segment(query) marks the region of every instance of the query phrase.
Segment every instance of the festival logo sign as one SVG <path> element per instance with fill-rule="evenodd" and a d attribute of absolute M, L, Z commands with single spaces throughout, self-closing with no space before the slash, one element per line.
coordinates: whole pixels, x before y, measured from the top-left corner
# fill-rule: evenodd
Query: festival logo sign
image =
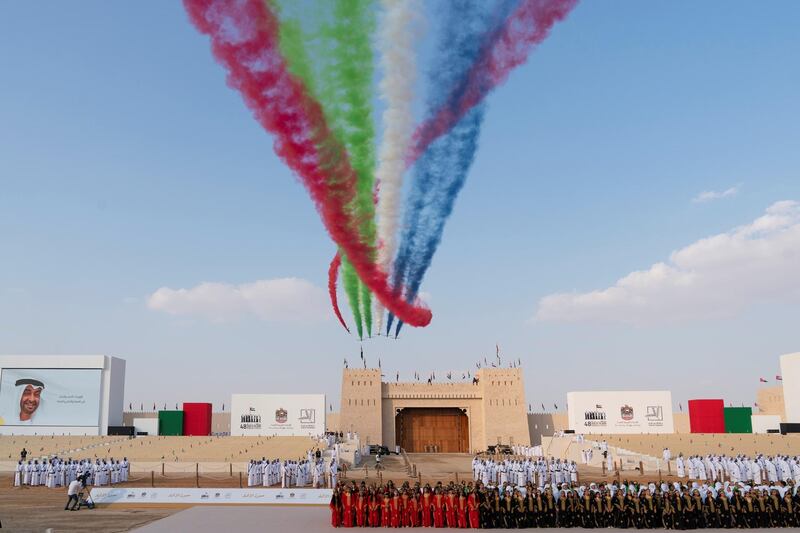
<path fill-rule="evenodd" d="M 646 418 L 649 426 L 663 426 L 664 420 L 663 406 L 659 405 L 651 405 L 646 407 Z"/>
<path fill-rule="evenodd" d="M 310 408 L 304 408 L 299 411 L 300 412 L 299 421 L 301 429 L 314 429 L 316 424 L 316 409 Z"/>
<path fill-rule="evenodd" d="M 240 415 L 240 429 L 261 430 L 261 415 L 257 414 L 256 408 L 250 405 L 247 412 Z"/>
<path fill-rule="evenodd" d="M 603 408 L 602 404 L 596 404 L 594 410 L 588 410 L 584 412 L 584 426 L 607 426 L 607 416 Z"/>
<path fill-rule="evenodd" d="M 663 406 L 647 406 L 647 412 L 646 416 L 648 420 L 653 421 L 663 421 Z"/>

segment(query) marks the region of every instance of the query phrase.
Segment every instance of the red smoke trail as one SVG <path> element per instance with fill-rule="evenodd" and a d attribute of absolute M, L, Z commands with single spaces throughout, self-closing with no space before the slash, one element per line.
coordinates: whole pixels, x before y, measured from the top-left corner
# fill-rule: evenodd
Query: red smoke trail
<path fill-rule="evenodd" d="M 579 0 L 523 0 L 499 30 L 489 38 L 483 53 L 470 70 L 461 86 L 453 89 L 462 93 L 454 106 L 442 106 L 436 115 L 419 125 L 414 135 L 413 146 L 407 158 L 407 165 L 411 166 L 432 142 L 453 128 L 466 113 L 485 98 L 489 92 L 505 81 L 512 70 L 526 61 L 532 49 L 546 38 L 554 24 L 564 19 L 577 4 Z"/>
<path fill-rule="evenodd" d="M 338 305 L 337 289 L 336 284 L 339 270 L 341 263 L 341 257 L 337 252 L 330 264 L 328 274 L 328 286 L 331 303 L 336 316 L 346 331 L 350 334 L 350 331 L 344 320 Z"/>
<path fill-rule="evenodd" d="M 278 19 L 263 0 L 184 0 L 184 4 L 192 22 L 200 32 L 210 36 L 214 57 L 228 69 L 227 83 L 240 91 L 246 103 L 262 126 L 275 136 L 274 150 L 298 176 L 309 192 L 327 230 L 354 266 L 359 276 L 386 308 L 411 325 L 420 327 L 429 324 L 432 317 L 431 310 L 405 302 L 391 290 L 386 276 L 372 260 L 376 255 L 374 247 L 361 241 L 358 222 L 345 209 L 355 196 L 357 178 L 344 148 L 330 132 L 320 105 L 307 91 L 302 82 L 290 74 L 279 49 Z"/>

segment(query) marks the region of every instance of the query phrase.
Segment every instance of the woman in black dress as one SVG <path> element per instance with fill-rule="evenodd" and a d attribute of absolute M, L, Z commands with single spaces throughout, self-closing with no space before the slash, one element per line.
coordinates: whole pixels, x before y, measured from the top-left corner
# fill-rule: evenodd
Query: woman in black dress
<path fill-rule="evenodd" d="M 526 522 L 526 503 L 525 499 L 519 491 L 515 489 L 513 494 L 514 516 L 514 527 L 518 529 L 527 527 Z"/>
<path fill-rule="evenodd" d="M 501 527 L 507 529 L 515 528 L 515 512 L 513 498 L 510 489 L 506 489 L 502 497 L 500 505 L 500 523 L 498 527 Z"/>

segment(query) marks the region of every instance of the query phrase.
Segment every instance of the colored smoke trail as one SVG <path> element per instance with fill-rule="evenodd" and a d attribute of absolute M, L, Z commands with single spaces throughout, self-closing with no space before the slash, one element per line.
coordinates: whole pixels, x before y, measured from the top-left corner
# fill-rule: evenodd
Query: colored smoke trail
<path fill-rule="evenodd" d="M 352 264 L 345 258 L 342 261 L 341 275 L 346 296 L 347 295 L 359 339 L 363 339 L 363 320 L 360 303 L 361 294 L 360 283 L 359 279 Z"/>
<path fill-rule="evenodd" d="M 429 146 L 414 167 L 414 176 L 405 214 L 402 239 L 393 270 L 393 286 L 397 289 L 404 288 L 406 299 L 415 299 L 423 277 L 441 240 L 444 224 L 452 211 L 457 196 L 462 188 L 473 159 L 483 115 L 483 106 L 476 106 L 447 133 Z M 435 62 L 429 72 L 430 95 L 427 104 L 427 117 L 437 116 L 441 109 L 448 109 L 459 103 L 468 88 L 464 81 L 490 45 L 491 40 L 507 20 L 508 15 L 516 4 L 510 0 L 498 4 L 495 9 L 488 11 L 468 0 L 447 2 L 441 38 Z M 387 322 L 387 336 L 390 331 L 394 318 L 390 315 Z M 398 323 L 395 336 L 399 333 L 402 324 Z"/>
<path fill-rule="evenodd" d="M 374 129 L 372 111 L 373 54 L 371 44 L 371 37 L 374 26 L 374 11 L 371 0 L 333 0 L 332 21 L 322 32 L 322 54 L 325 65 L 322 78 L 322 103 L 331 126 L 348 151 L 353 168 L 357 175 L 357 189 L 355 198 L 350 208 L 359 223 L 359 230 L 366 245 L 374 246 L 376 233 L 373 196 L 374 184 Z M 345 256 L 342 266 L 342 277 L 360 337 L 363 338 L 363 328 L 371 336 L 372 320 L 371 295 L 369 289 L 358 278 Z"/>
<path fill-rule="evenodd" d="M 200 32 L 210 36 L 213 55 L 228 71 L 227 84 L 241 92 L 245 102 L 261 125 L 275 136 L 274 147 L 276 152 L 299 177 L 309 192 L 328 232 L 349 258 L 361 279 L 390 311 L 413 326 L 427 326 L 432 318 L 430 310 L 398 298 L 389 287 L 387 276 L 374 264 L 375 248 L 361 240 L 359 221 L 345 208 L 354 200 L 357 176 L 342 145 L 330 131 L 320 105 L 308 92 L 298 77 L 291 75 L 278 46 L 278 26 L 276 16 L 262 0 L 184 0 L 184 4 L 192 22 Z"/>
<path fill-rule="evenodd" d="M 473 107 L 484 100 L 487 95 L 495 88 L 506 81 L 512 70 L 525 62 L 534 48 L 546 39 L 555 23 L 563 20 L 577 4 L 579 0 L 522 0 L 503 26 L 494 31 L 487 46 L 464 78 L 452 92 L 459 97 L 449 99 L 447 105 L 441 107 L 435 115 L 429 116 L 423 124 L 419 125 L 414 134 L 414 147 L 408 156 L 407 165 L 415 162 L 433 141 L 448 131 Z"/>
<path fill-rule="evenodd" d="M 328 274 L 328 287 L 331 303 L 335 314 L 337 318 L 346 331 L 350 334 L 350 331 L 341 313 L 341 311 L 338 305 L 338 300 L 336 288 L 336 282 L 341 262 L 341 257 L 337 252 L 330 264 Z"/>
<path fill-rule="evenodd" d="M 374 208 L 371 196 L 374 183 L 372 168 L 374 158 L 372 147 L 374 135 L 371 110 L 372 53 L 370 43 L 373 24 L 371 4 L 369 0 L 338 0 L 332 5 L 332 13 L 320 12 L 318 16 L 331 16 L 331 22 L 324 25 L 320 31 L 319 48 L 315 56 L 324 66 L 319 84 L 314 78 L 314 71 L 305 48 L 303 32 L 298 20 L 283 18 L 280 25 L 280 45 L 290 71 L 304 80 L 308 90 L 319 97 L 328 121 L 338 139 L 346 146 L 358 178 L 358 190 L 356 200 L 350 208 L 362 221 L 361 231 L 368 244 L 375 244 Z M 360 281 L 349 261 L 338 252 L 344 287 L 359 337 L 363 338 L 365 328 L 370 335 L 372 324 L 371 294 L 368 287 Z M 334 282 L 332 295 L 336 294 L 336 276 L 331 277 L 329 272 L 329 282 Z M 339 304 L 331 300 L 332 308 Z"/>
<path fill-rule="evenodd" d="M 309 93 L 316 95 L 318 84 L 315 78 L 313 67 L 304 44 L 305 37 L 299 20 L 283 17 L 280 22 L 279 29 L 280 50 L 286 60 L 288 70 L 303 81 Z M 337 252 L 329 266 L 328 279 L 328 286 L 331 305 L 335 314 L 345 329 L 350 332 L 343 318 L 338 304 L 337 287 L 337 277 L 341 267 L 345 291 L 351 310 L 359 337 L 363 337 L 363 325 L 360 303 L 362 285 L 355 274 L 352 266 L 346 259 L 342 260 L 342 254 Z M 322 105 L 329 122 L 334 122 L 331 118 L 336 115 L 339 106 L 335 102 L 328 102 L 322 101 Z M 280 4 L 276 2 L 270 3 L 279 14 Z M 332 45 L 322 48 L 329 54 L 333 49 Z"/>
<path fill-rule="evenodd" d="M 397 247 L 396 240 L 402 194 L 403 176 L 405 172 L 405 157 L 410 145 L 413 129 L 413 97 L 416 78 L 416 67 L 414 46 L 416 35 L 413 24 L 419 13 L 418 0 L 382 0 L 385 12 L 380 29 L 378 43 L 384 76 L 380 83 L 381 97 L 387 105 L 382 117 L 383 133 L 376 176 L 380 192 L 377 205 L 377 237 L 381 245 L 378 249 L 378 263 L 383 272 L 388 272 Z M 375 311 L 376 329 L 381 332 L 384 309 L 377 303 Z"/>
<path fill-rule="evenodd" d="M 511 15 L 489 32 L 472 65 L 458 76 L 451 77 L 448 97 L 444 101 L 429 107 L 428 119 L 414 133 L 414 147 L 406 163 L 410 163 L 418 159 L 415 171 L 415 186 L 412 190 L 403 242 L 394 267 L 394 287 L 404 286 L 408 299 L 415 298 L 425 273 L 440 242 L 446 220 L 452 211 L 455 199 L 463 184 L 474 157 L 483 112 L 481 104 L 489 93 L 506 79 L 513 68 L 525 62 L 531 50 L 546 38 L 555 23 L 564 19 L 578 0 L 521 0 Z M 447 147 L 443 151 L 434 147 L 438 144 Z M 402 323 L 398 323 L 395 336 L 399 333 Z"/>
<path fill-rule="evenodd" d="M 453 0 L 444 4 L 444 19 L 434 62 L 429 71 L 429 93 L 426 108 L 429 117 L 461 95 L 453 91 L 464 85 L 461 82 L 481 55 L 481 43 L 485 43 L 492 31 L 504 20 L 511 2 L 502 3 L 496 11 L 487 10 L 486 4 L 480 4 L 467 0 Z M 452 143 L 438 143 L 430 147 L 414 168 L 414 176 L 406 205 L 401 242 L 393 268 L 392 285 L 398 291 L 409 282 L 408 273 L 413 260 L 420 260 L 419 248 L 428 236 L 431 216 L 439 218 L 438 213 L 442 208 L 442 192 L 436 188 L 447 180 L 454 164 L 452 159 L 460 157 L 457 152 L 448 153 Z M 394 317 L 390 314 L 387 321 L 386 334 L 390 333 Z M 417 294 L 405 289 L 406 298 L 414 298 Z M 420 268 L 413 268 L 416 273 Z"/>
<path fill-rule="evenodd" d="M 472 108 L 458 123 L 452 130 L 434 142 L 416 164 L 415 180 L 433 182 L 433 186 L 429 188 L 428 197 L 424 199 L 427 203 L 421 216 L 419 231 L 414 232 L 410 245 L 412 252 L 407 262 L 407 271 L 405 277 L 405 286 L 406 296 L 413 299 L 417 295 L 424 276 L 441 241 L 445 224 L 452 212 L 457 197 L 465 182 L 477 149 L 479 135 L 486 105 L 481 104 Z M 398 322 L 395 335 L 399 334 L 403 322 Z"/>

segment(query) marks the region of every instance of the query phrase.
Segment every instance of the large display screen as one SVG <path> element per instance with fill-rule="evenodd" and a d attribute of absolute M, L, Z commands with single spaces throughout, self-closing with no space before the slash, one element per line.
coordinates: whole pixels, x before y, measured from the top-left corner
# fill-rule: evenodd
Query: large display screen
<path fill-rule="evenodd" d="M 650 433 L 674 433 L 674 424 L 670 391 L 582 391 L 567 393 L 569 428 L 577 433 L 590 434 L 627 434 Z"/>
<path fill-rule="evenodd" d="M 0 374 L 0 425 L 13 426 L 82 426 L 97 427 L 99 423 L 101 388 L 101 369 L 29 369 L 3 368 Z"/>
<path fill-rule="evenodd" d="M 303 395 L 284 394 L 234 394 L 231 400 L 231 436 L 257 436 L 261 435 L 272 436 L 315 436 L 325 434 L 325 396 L 321 394 Z"/>

